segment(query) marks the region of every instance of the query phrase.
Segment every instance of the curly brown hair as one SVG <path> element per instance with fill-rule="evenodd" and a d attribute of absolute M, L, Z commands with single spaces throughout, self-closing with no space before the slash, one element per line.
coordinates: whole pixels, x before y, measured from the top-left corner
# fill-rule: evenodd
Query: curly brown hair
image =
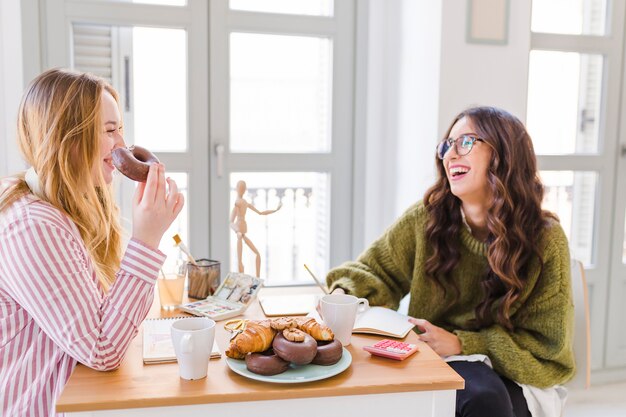
<path fill-rule="evenodd" d="M 446 139 L 455 124 L 464 117 L 473 123 L 476 132 L 493 150 L 487 175 L 489 188 L 493 199 L 487 213 L 487 224 L 489 235 L 487 239 L 487 251 L 488 267 L 481 285 L 484 297 L 475 309 L 476 318 L 473 324 L 476 328 L 485 327 L 495 322 L 513 331 L 510 315 L 511 306 L 518 298 L 525 282 L 526 269 L 533 256 L 543 265 L 536 238 L 549 218 L 557 218 L 553 214 L 541 209 L 544 188 L 538 176 L 536 159 L 531 138 L 521 121 L 506 111 L 491 107 L 473 107 L 458 114 L 446 132 Z M 433 251 L 426 261 L 425 270 L 429 279 L 446 293 L 446 282 L 452 283 L 451 273 L 460 261 L 459 236 L 463 224 L 460 199 L 453 195 L 443 164 L 437 159 L 437 181 L 425 194 L 424 203 L 428 216 L 426 227 L 426 237 Z M 453 300 L 457 301 L 459 294 L 458 287 L 452 284 Z M 496 318 L 492 313 L 492 306 L 497 306 Z"/>

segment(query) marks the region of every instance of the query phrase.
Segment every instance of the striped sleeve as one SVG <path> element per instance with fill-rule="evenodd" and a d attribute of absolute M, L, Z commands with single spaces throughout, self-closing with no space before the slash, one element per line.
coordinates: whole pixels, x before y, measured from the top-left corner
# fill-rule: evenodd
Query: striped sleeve
<path fill-rule="evenodd" d="M 28 313 L 42 330 L 65 352 L 78 361 L 94 369 L 105 370 L 115 369 L 120 363 L 141 322 L 151 307 L 155 279 L 165 257 L 161 252 L 155 251 L 135 240 L 129 242 L 114 284 L 105 296 L 99 288 L 93 266 L 81 239 L 71 229 L 59 213 L 49 213 L 51 217 L 39 216 L 15 223 L 7 231 L 5 240 L 0 243 L 2 261 L 10 273 L 5 276 L 5 283 L 11 295 Z"/>

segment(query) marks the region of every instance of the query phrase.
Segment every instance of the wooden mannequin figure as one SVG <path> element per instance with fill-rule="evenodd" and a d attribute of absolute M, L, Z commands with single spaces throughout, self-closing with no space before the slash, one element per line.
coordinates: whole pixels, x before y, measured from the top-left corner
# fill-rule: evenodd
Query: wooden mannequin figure
<path fill-rule="evenodd" d="M 244 273 L 244 266 L 242 260 L 242 247 L 243 241 L 256 254 L 256 277 L 259 277 L 261 260 L 260 254 L 258 250 L 252 242 L 246 235 L 247 231 L 247 224 L 245 220 L 246 213 L 248 208 L 260 215 L 266 215 L 271 214 L 279 210 L 282 206 L 282 201 L 275 210 L 270 210 L 260 211 L 253 205 L 244 199 L 243 197 L 247 189 L 246 181 L 238 181 L 236 188 L 238 195 L 231 213 L 230 220 L 231 228 L 237 233 L 237 238 L 238 272 Z"/>

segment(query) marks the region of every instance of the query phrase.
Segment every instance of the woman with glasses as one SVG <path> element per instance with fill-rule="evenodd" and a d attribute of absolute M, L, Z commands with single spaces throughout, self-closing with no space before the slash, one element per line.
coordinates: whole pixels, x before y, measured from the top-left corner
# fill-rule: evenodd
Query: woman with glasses
<path fill-rule="evenodd" d="M 368 298 L 370 304 L 397 309 L 402 297 L 410 293 L 409 320 L 416 325 L 422 340 L 447 361 L 465 380 L 465 389 L 457 392 L 456 416 L 559 416 L 566 392 L 560 385 L 574 375 L 574 360 L 572 346 L 573 318 L 568 242 L 556 216 L 541 209 L 543 186 L 538 176 L 536 160 L 531 139 L 522 123 L 504 110 L 488 107 L 476 107 L 462 112 L 454 119 L 444 139 L 437 147 L 437 179 L 421 201 L 410 208 L 354 262 L 348 262 L 330 271 L 326 280 L 332 291 Z"/>

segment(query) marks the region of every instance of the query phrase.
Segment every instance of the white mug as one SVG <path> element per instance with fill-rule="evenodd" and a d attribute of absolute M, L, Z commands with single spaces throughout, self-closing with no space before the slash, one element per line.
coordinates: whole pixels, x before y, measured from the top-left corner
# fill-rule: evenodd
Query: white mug
<path fill-rule="evenodd" d="M 186 318 L 175 321 L 172 325 L 171 330 L 172 341 L 179 366 L 179 374 L 181 378 L 188 380 L 204 379 L 207 375 L 208 364 L 214 342 L 215 334 L 215 321 L 208 318 L 196 317 L 198 318 Z"/>
<path fill-rule="evenodd" d="M 350 345 L 351 336 L 357 314 L 362 312 L 369 307 L 369 303 L 367 299 L 345 294 L 330 294 L 322 297 L 320 304 L 323 321 L 330 327 L 336 337 L 344 347 Z"/>

